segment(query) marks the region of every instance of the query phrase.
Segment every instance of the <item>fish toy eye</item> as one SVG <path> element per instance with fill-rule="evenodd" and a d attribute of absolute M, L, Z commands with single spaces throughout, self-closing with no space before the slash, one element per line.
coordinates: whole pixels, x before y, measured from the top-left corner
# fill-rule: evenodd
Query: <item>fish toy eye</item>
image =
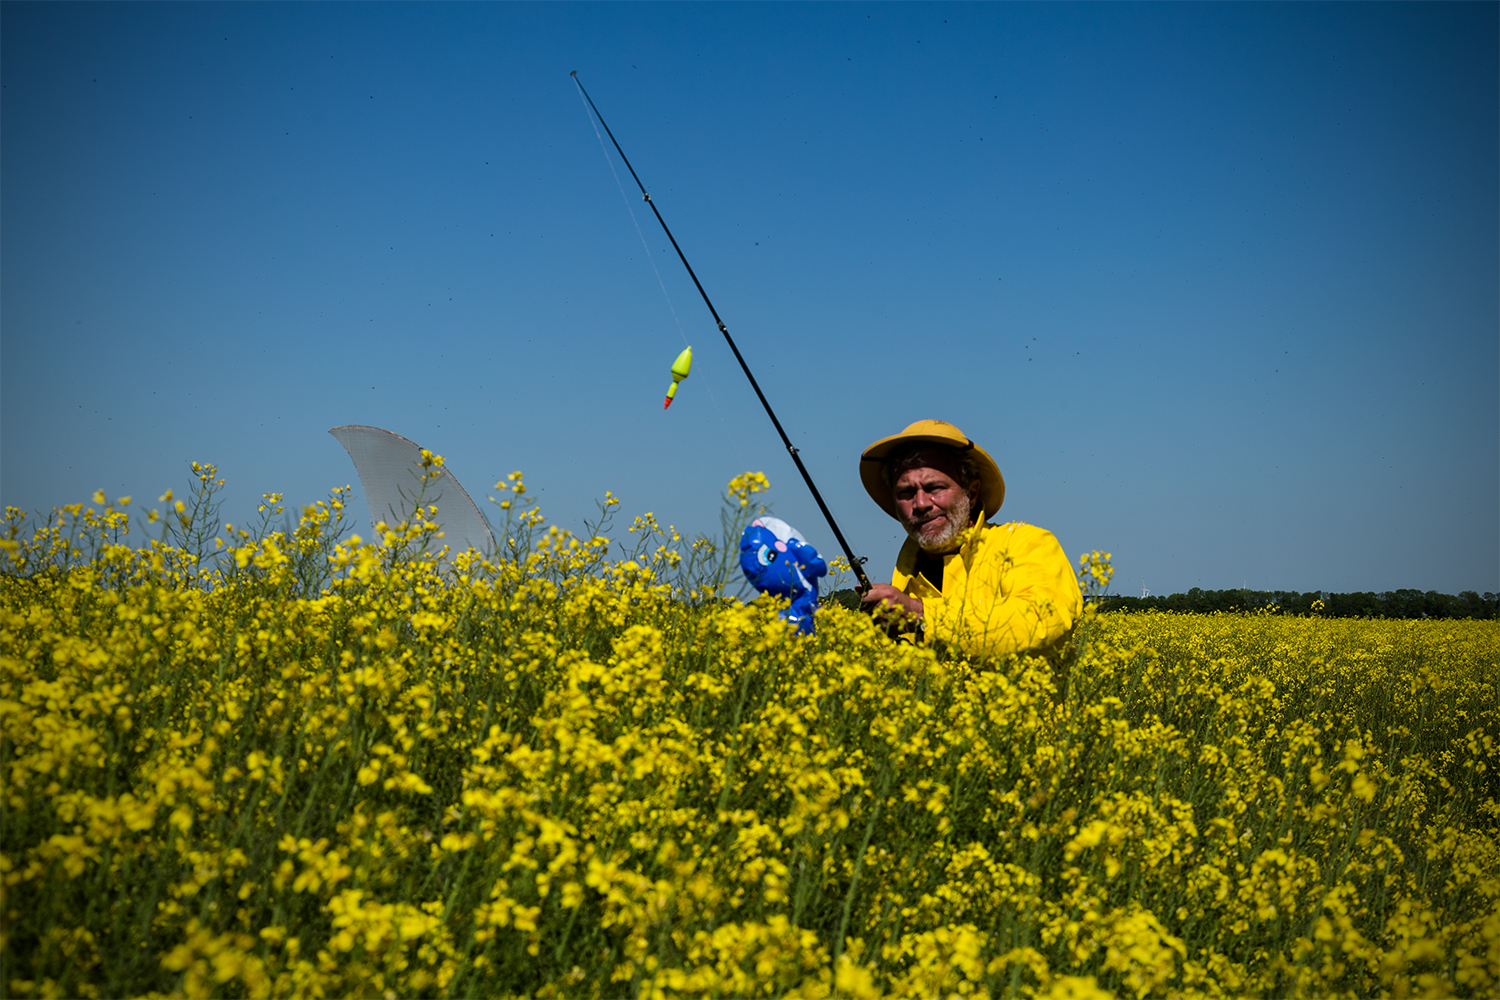
<path fill-rule="evenodd" d="M 759 563 L 763 566 L 767 566 L 776 560 L 778 553 L 765 544 L 758 548 L 757 556 Z"/>

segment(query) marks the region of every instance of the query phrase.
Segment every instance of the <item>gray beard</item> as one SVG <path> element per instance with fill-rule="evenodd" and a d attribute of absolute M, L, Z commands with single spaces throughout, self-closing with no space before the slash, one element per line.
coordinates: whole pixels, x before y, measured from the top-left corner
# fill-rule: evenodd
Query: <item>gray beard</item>
<path fill-rule="evenodd" d="M 945 553 L 956 547 L 960 537 L 970 526 L 972 508 L 969 498 L 965 492 L 947 513 L 948 517 L 946 525 L 938 536 L 923 538 L 920 533 L 920 526 L 907 525 L 908 535 L 922 551 L 931 554 Z"/>

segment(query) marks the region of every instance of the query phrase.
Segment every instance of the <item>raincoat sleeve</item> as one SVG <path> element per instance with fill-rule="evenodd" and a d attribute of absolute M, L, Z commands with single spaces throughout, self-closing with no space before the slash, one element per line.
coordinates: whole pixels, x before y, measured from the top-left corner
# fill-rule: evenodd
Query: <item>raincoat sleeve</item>
<path fill-rule="evenodd" d="M 1020 522 L 995 526 L 986 525 L 980 535 L 945 564 L 943 591 L 939 596 L 932 587 L 923 587 L 924 625 L 928 639 L 946 642 L 970 656 L 1003 656 L 1044 647 L 1062 638 L 1082 613 L 1082 599 L 1072 567 L 1058 540 L 1050 532 Z"/>

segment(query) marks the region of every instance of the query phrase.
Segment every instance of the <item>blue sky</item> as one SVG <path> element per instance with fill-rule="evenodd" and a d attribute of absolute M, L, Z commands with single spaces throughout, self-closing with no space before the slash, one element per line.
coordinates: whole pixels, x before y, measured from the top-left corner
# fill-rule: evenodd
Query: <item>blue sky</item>
<path fill-rule="evenodd" d="M 523 470 L 551 520 L 577 530 L 605 490 L 692 533 L 717 530 L 717 498 L 735 473 L 766 471 L 776 511 L 831 555 L 836 544 L 665 239 L 631 199 L 671 303 L 663 295 L 570 77 L 577 70 L 665 215 L 855 547 L 884 578 L 901 532 L 861 491 L 856 464 L 862 447 L 922 416 L 950 419 L 997 457 L 1009 484 L 1004 515 L 1054 530 L 1071 556 L 1096 547 L 1114 552 L 1119 593 L 1193 588 L 1500 590 L 1500 131 L 1496 4 L 495 5 L 491 4 L 3 4 L 0 25 L 0 501 L 32 510 L 83 500 L 97 488 L 146 500 L 188 483 L 188 461 L 217 461 L 228 481 L 227 517 L 242 520 L 264 490 L 304 505 L 357 477 L 328 427 L 351 422 L 387 427 L 439 452 L 476 497 L 513 468 Z M 695 348 L 695 368 L 668 412 L 660 404 L 684 336 Z"/>

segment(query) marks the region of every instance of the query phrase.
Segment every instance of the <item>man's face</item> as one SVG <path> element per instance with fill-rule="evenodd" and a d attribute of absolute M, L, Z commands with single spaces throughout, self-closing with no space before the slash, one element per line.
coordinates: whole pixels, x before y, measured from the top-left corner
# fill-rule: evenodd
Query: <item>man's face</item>
<path fill-rule="evenodd" d="M 902 523 L 911 538 L 926 552 L 937 553 L 949 551 L 957 545 L 960 535 L 969 528 L 973 509 L 972 499 L 955 477 L 959 473 L 958 463 L 941 454 L 923 454 L 915 457 L 916 463 L 902 471 L 893 485 L 893 497 Z"/>

